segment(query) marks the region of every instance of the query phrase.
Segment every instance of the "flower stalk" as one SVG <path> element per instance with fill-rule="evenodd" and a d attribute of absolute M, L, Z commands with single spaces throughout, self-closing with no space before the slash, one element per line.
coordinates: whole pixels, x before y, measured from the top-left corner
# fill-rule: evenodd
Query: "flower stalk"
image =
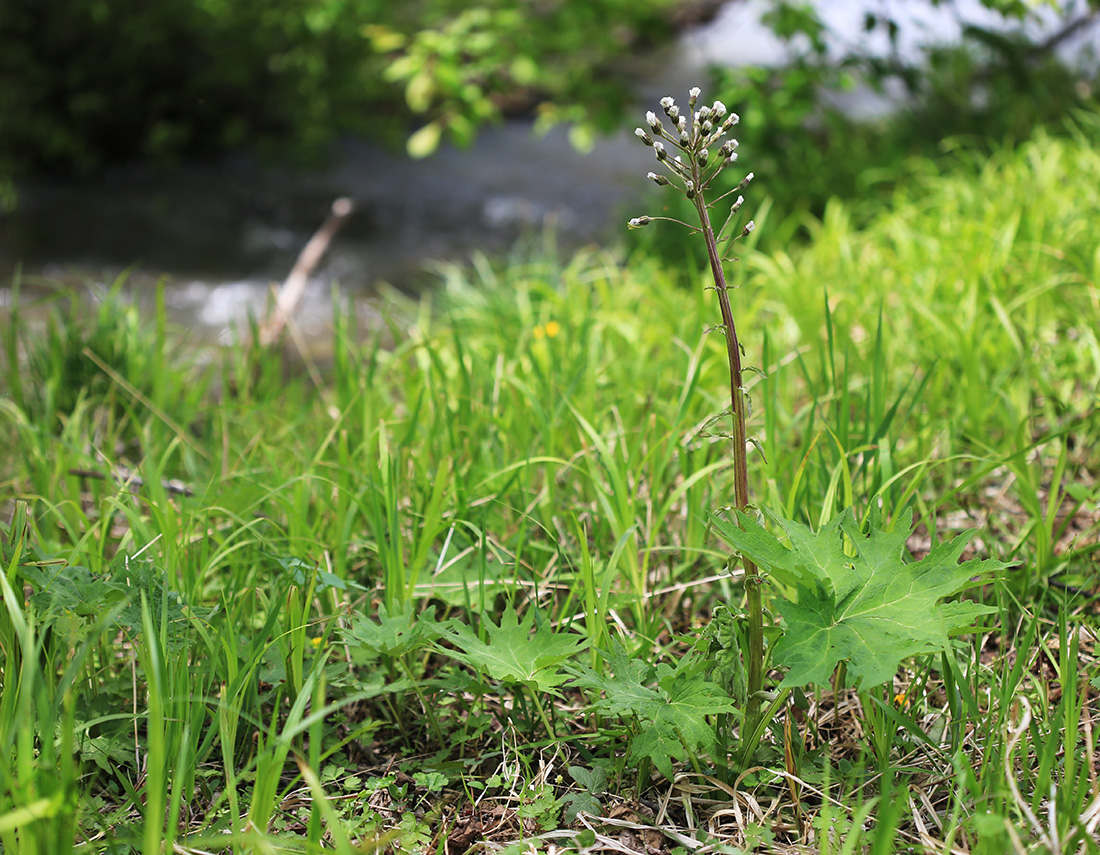
<path fill-rule="evenodd" d="M 734 504 L 738 510 L 745 511 L 749 508 L 747 419 L 749 406 L 743 383 L 742 352 L 730 301 L 719 245 L 721 235 L 743 203 L 743 198 L 738 195 L 722 228 L 716 232 L 712 224 L 705 192 L 719 172 L 737 161 L 737 140 L 728 140 L 717 150 L 717 157 L 712 157 L 710 148 L 738 122 L 737 114 L 729 113 L 720 101 L 696 109 L 700 90 L 694 87 L 689 94 L 689 111 L 685 116 L 671 97 L 662 98 L 661 105 L 665 114 L 675 127 L 675 133 L 669 132 L 654 112 L 645 114 L 649 131 L 639 128 L 635 133 L 644 144 L 654 148 L 657 160 L 670 172 L 668 176 L 649 173 L 648 178 L 661 186 L 670 184 L 681 190 L 694 206 L 700 225 L 698 229 L 705 241 L 714 289 L 718 298 L 729 366 L 734 474 Z M 748 619 L 748 643 L 745 655 L 747 698 L 741 732 L 742 760 L 747 761 L 754 750 L 762 716 L 764 647 L 761 581 L 757 567 L 747 556 L 740 555 L 744 573 Z M 630 221 L 631 228 L 640 228 L 661 217 L 639 217 Z M 745 237 L 754 229 L 750 220 L 733 239 Z M 731 193 L 744 189 L 754 176 L 750 172 Z M 669 148 L 681 151 L 680 155 L 670 156 Z"/>

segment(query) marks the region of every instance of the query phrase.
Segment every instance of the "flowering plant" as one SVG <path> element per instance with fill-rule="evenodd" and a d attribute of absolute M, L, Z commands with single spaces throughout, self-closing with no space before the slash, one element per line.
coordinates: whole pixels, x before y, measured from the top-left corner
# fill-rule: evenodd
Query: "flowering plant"
<path fill-rule="evenodd" d="M 734 500 L 736 509 L 743 512 L 749 507 L 746 422 L 749 405 L 743 382 L 742 351 L 730 302 L 719 244 L 726 240 L 747 237 L 756 226 L 751 219 L 736 233 L 722 237 L 745 202 L 740 192 L 755 178 L 751 171 L 733 188 L 710 203 L 706 202 L 706 193 L 719 173 L 738 162 L 738 140 L 731 138 L 722 143 L 713 157 L 710 150 L 739 122 L 739 115 L 729 111 L 721 101 L 698 107 L 700 89 L 696 86 L 689 91 L 688 110 L 685 114 L 670 96 L 662 98 L 660 104 L 672 127 L 671 132 L 654 112 L 646 112 L 647 130 L 639 127 L 634 134 L 646 145 L 653 148 L 657 159 L 667 174 L 649 172 L 647 176 L 659 186 L 675 186 L 694 204 L 700 225 L 696 227 L 671 218 L 643 216 L 629 220 L 630 228 L 644 227 L 656 220 L 672 220 L 703 236 L 722 319 L 721 329 L 725 335 L 730 377 L 730 404 L 734 466 Z M 745 715 L 745 730 L 754 731 L 759 722 L 764 658 L 763 612 L 757 568 L 750 559 L 744 558 L 749 624 L 746 670 L 747 693 Z M 715 231 L 710 218 L 710 207 L 736 193 L 722 227 Z M 670 156 L 669 147 L 679 152 Z"/>
<path fill-rule="evenodd" d="M 994 560 L 958 562 L 972 531 L 936 547 L 921 562 L 913 561 L 905 546 L 914 524 L 908 509 L 891 525 L 883 525 L 878 507 L 872 504 L 868 519 L 859 520 L 849 508 L 814 532 L 802 524 L 772 515 L 782 540 L 765 528 L 761 514 L 750 512 L 746 423 L 751 407 L 743 384 L 742 347 L 737 335 L 719 244 L 748 236 L 755 228 L 752 220 L 729 235 L 725 234 L 745 201 L 739 193 L 754 179 L 751 171 L 732 189 L 708 203 L 706 193 L 719 173 L 737 162 L 737 140 L 729 139 L 712 151 L 740 119 L 720 102 L 699 106 L 700 89 L 692 88 L 686 113 L 668 96 L 659 102 L 670 127 L 652 111 L 646 114 L 646 126 L 634 132 L 653 151 L 664 172 L 647 174 L 658 186 L 676 186 L 695 207 L 698 227 L 671 218 L 643 216 L 629 220 L 630 228 L 642 228 L 657 220 L 671 220 L 703 236 L 721 315 L 729 362 L 734 474 L 734 523 L 715 513 L 710 517 L 718 535 L 735 549 L 727 566 L 743 565 L 747 619 L 743 648 L 727 613 L 718 613 L 705 641 L 717 660 L 712 674 L 744 709 L 740 735 L 742 763 L 750 760 L 767 724 L 793 687 L 809 684 L 827 685 L 840 665 L 863 687 L 885 684 L 907 656 L 949 650 L 951 636 L 972 629 L 976 620 L 993 609 L 975 603 L 942 603 L 943 599 L 980 583 L 989 574 L 1007 566 Z M 774 644 L 766 650 L 761 586 L 767 576 L 785 589 L 775 599 L 783 623 L 770 629 Z M 766 662 L 786 668 L 786 676 L 773 693 L 763 691 Z M 736 193 L 723 225 L 716 232 L 709 217 L 713 205 Z"/>

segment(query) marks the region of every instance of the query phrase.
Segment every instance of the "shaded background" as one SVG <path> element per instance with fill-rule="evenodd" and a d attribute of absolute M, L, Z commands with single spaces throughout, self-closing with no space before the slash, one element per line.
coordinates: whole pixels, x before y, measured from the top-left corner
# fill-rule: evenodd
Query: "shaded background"
<path fill-rule="evenodd" d="M 1041 126 L 1060 129 L 1072 111 L 1093 103 L 1097 4 L 1075 2 L 1034 10 L 1027 4 L 972 0 L 956 2 L 668 2 L 446 3 L 317 2 L 225 3 L 214 0 L 175 0 L 158 5 L 72 0 L 49 4 L 11 0 L 0 11 L 1 73 L 0 175 L 7 176 L 0 230 L 0 275 L 6 283 L 19 270 L 24 294 L 109 283 L 124 274 L 140 298 L 164 275 L 173 317 L 212 336 L 262 310 L 269 286 L 283 277 L 336 196 L 351 196 L 359 207 L 312 278 L 300 321 L 307 333 L 324 334 L 332 283 L 367 299 L 381 280 L 412 290 L 427 282 L 426 262 L 505 252 L 522 238 L 542 247 L 545 230 L 561 250 L 622 239 L 622 222 L 643 191 L 650 154 L 630 134 L 638 119 L 659 97 L 699 84 L 743 115 L 740 150 L 780 211 L 821 210 L 830 196 L 884 198 L 911 155 L 1026 136 Z M 651 242 L 649 251 L 679 254 L 683 249 Z"/>

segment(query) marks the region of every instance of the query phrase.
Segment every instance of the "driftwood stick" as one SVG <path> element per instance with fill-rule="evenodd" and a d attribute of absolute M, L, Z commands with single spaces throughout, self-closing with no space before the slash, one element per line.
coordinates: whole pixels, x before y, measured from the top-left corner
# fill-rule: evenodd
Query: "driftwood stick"
<path fill-rule="evenodd" d="M 291 272 L 279 290 L 272 311 L 260 326 L 258 340 L 259 346 L 268 347 L 279 341 L 304 294 L 310 275 L 319 263 L 330 243 L 354 209 L 354 203 L 347 196 L 334 200 L 329 216 L 302 250 Z"/>

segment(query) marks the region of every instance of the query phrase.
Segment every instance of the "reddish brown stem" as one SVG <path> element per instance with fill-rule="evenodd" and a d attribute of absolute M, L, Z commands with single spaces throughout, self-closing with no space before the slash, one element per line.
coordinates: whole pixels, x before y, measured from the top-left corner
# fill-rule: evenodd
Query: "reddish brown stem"
<path fill-rule="evenodd" d="M 718 298 L 726 341 L 730 375 L 730 397 L 733 428 L 734 490 L 735 505 L 738 511 L 746 511 L 749 504 L 747 455 L 746 400 L 742 379 L 741 351 L 716 238 L 701 189 L 691 196 L 701 224 L 706 244 L 714 285 Z M 742 730 L 742 743 L 746 751 L 751 751 L 761 715 L 761 693 L 763 686 L 763 608 L 757 567 L 746 556 L 742 555 L 749 622 L 749 641 L 746 653 L 746 677 L 748 696 Z M 698 164 L 693 161 L 692 172 L 694 187 L 703 188 L 702 174 Z"/>

